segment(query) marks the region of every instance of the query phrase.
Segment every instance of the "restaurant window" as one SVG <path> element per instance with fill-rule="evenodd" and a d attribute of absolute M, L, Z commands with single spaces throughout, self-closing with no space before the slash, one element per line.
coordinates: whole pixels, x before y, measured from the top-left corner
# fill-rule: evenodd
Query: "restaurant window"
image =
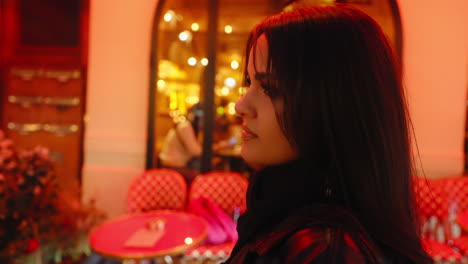
<path fill-rule="evenodd" d="M 196 136 L 202 149 L 199 168 L 201 172 L 215 169 L 244 170 L 249 168 L 240 161 L 240 125 L 234 109 L 235 103 L 247 89 L 242 83 L 243 60 L 248 34 L 254 26 L 268 16 L 283 10 L 305 5 L 328 5 L 336 3 L 331 0 L 312 0 L 294 1 L 266 0 L 160 0 L 156 10 L 153 30 L 151 75 L 148 129 L 147 160 L 146 164 L 147 168 L 157 167 L 164 163 L 164 143 L 177 122 L 196 119 Z M 381 26 L 399 53 L 401 53 L 401 35 L 400 20 L 397 6 L 394 0 L 343 0 L 335 2 L 347 2 L 371 15 Z M 218 151 L 214 146 L 221 142 L 226 143 L 231 147 Z"/>

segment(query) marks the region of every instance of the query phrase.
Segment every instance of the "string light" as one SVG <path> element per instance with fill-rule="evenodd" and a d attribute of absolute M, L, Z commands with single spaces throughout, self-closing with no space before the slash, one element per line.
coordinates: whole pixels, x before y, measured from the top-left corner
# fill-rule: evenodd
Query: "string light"
<path fill-rule="evenodd" d="M 157 87 L 162 88 L 166 87 L 166 82 L 163 80 L 158 80 L 157 83 Z"/>
<path fill-rule="evenodd" d="M 238 92 L 241 96 L 245 94 L 247 91 L 247 87 L 239 87 Z"/>
<path fill-rule="evenodd" d="M 197 96 L 189 96 L 186 98 L 186 102 L 191 105 L 193 105 L 199 102 L 199 97 Z"/>
<path fill-rule="evenodd" d="M 190 57 L 187 61 L 187 63 L 191 66 L 195 66 L 197 62 L 196 58 L 192 57 Z"/>
<path fill-rule="evenodd" d="M 207 58 L 203 58 L 201 59 L 201 63 L 203 66 L 207 66 L 209 62 Z"/>
<path fill-rule="evenodd" d="M 231 90 L 227 87 L 222 87 L 221 90 L 221 95 L 225 96 L 229 95 L 230 91 Z"/>
<path fill-rule="evenodd" d="M 230 78 L 226 78 L 224 82 L 225 85 L 230 88 L 234 88 L 236 86 L 236 82 L 234 78 L 228 77 Z"/>
<path fill-rule="evenodd" d="M 218 115 L 224 115 L 225 114 L 225 110 L 224 107 L 220 106 L 216 108 L 216 111 Z"/>
<path fill-rule="evenodd" d="M 231 34 L 233 30 L 232 26 L 228 25 L 227 24 L 224 28 L 225 33 L 227 34 Z"/>
<path fill-rule="evenodd" d="M 233 115 L 237 114 L 236 113 L 235 107 L 235 103 L 233 102 L 232 102 L 228 104 L 228 114 Z"/>
<path fill-rule="evenodd" d="M 174 11 L 170 10 L 168 10 L 165 14 L 163 18 L 165 22 L 169 22 L 173 20 L 171 19 L 173 19 L 175 14 Z"/>
<path fill-rule="evenodd" d="M 231 64 L 231 68 L 235 70 L 239 68 L 239 62 L 235 60 L 232 60 L 230 66 Z"/>
<path fill-rule="evenodd" d="M 160 92 L 164 92 L 166 87 L 167 86 L 165 81 L 163 80 L 158 80 L 157 83 L 157 90 Z"/>
<path fill-rule="evenodd" d="M 199 24 L 197 23 L 192 23 L 191 26 L 192 31 L 196 32 L 197 31 L 199 30 Z"/>
<path fill-rule="evenodd" d="M 189 40 L 190 37 L 191 39 L 191 33 L 188 31 L 184 31 L 179 34 L 179 38 L 181 41 L 185 41 L 184 42 Z"/>

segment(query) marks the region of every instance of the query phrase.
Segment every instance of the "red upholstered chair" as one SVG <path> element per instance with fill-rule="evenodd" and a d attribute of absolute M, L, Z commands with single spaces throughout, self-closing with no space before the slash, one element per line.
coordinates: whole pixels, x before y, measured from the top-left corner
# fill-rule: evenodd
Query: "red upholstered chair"
<path fill-rule="evenodd" d="M 445 180 L 435 180 L 418 177 L 415 182 L 416 206 L 421 219 L 423 238 L 422 242 L 425 249 L 430 256 L 438 263 L 458 263 L 462 260 L 462 256 L 459 252 L 455 251 L 452 247 L 445 243 L 444 224 L 445 219 L 447 219 L 448 211 L 447 195 L 445 185 L 446 184 Z"/>
<path fill-rule="evenodd" d="M 468 176 L 457 176 L 455 177 L 450 177 L 445 179 L 445 191 L 447 194 L 448 212 L 448 243 L 458 249 L 464 256 L 468 257 L 468 233 L 462 231 L 462 229 L 456 221 L 457 216 L 462 212 L 468 211 Z"/>
<path fill-rule="evenodd" d="M 453 250 L 453 248 L 448 245 L 432 239 L 423 239 L 422 243 L 424 248 L 426 251 L 433 259 L 436 263 L 461 263 L 463 258 L 461 254 L 458 252 Z"/>
<path fill-rule="evenodd" d="M 248 186 L 248 180 L 240 174 L 236 172 L 218 171 L 214 171 L 197 176 L 191 184 L 189 192 L 189 201 L 204 196 L 217 204 L 228 214 L 232 216 L 238 210 L 240 214 L 244 213 L 246 209 L 246 194 Z M 196 247 L 188 251 L 185 255 L 187 260 L 194 259 L 198 262 L 216 262 L 224 260 L 229 256 L 235 243 L 234 241 L 228 242 L 216 245 L 204 245 Z"/>
<path fill-rule="evenodd" d="M 414 183 L 416 203 L 416 208 L 420 217 L 420 222 L 423 229 L 422 232 L 424 238 L 436 238 L 438 230 L 441 231 L 443 218 L 444 220 L 447 216 L 446 201 L 446 197 L 444 191 L 444 182 L 441 180 L 425 179 L 427 178 L 418 177 Z M 440 241 L 445 239 L 439 237 Z"/>
<path fill-rule="evenodd" d="M 128 212 L 133 213 L 162 209 L 183 210 L 185 207 L 187 195 L 187 185 L 183 176 L 175 170 L 167 169 L 151 169 L 146 171 L 140 176 L 134 179 L 130 185 L 127 197 L 127 207 Z"/>
<path fill-rule="evenodd" d="M 236 207 L 240 209 L 241 214 L 245 212 L 246 208 L 246 194 L 248 186 L 248 180 L 239 173 L 226 171 L 213 171 L 197 176 L 191 184 L 189 192 L 189 201 L 197 198 L 203 196 L 218 204 L 226 213 L 233 215 Z"/>

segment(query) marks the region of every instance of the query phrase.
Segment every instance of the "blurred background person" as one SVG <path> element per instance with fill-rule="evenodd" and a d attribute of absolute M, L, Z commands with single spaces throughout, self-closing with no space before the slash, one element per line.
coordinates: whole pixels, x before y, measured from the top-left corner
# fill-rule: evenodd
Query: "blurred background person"
<path fill-rule="evenodd" d="M 203 113 L 200 104 L 197 104 L 189 109 L 187 116 L 180 115 L 173 118 L 174 124 L 173 128 L 170 129 L 165 138 L 163 144 L 162 149 L 159 155 L 159 166 L 162 167 L 175 169 L 183 175 L 189 183 L 199 173 L 200 167 L 200 159 L 202 152 L 202 147 L 197 137 L 201 123 Z"/>
<path fill-rule="evenodd" d="M 188 183 L 190 183 L 196 175 L 200 173 L 201 159 L 203 148 L 198 135 L 202 132 L 203 126 L 203 112 L 201 103 L 197 103 L 189 109 L 186 116 L 183 115 L 173 116 L 174 126 L 170 129 L 165 138 L 163 144 L 162 149 L 159 155 L 159 167 L 175 169 L 184 176 Z M 216 152 L 229 147 L 237 142 L 233 140 L 221 140 L 213 144 L 213 151 Z"/>

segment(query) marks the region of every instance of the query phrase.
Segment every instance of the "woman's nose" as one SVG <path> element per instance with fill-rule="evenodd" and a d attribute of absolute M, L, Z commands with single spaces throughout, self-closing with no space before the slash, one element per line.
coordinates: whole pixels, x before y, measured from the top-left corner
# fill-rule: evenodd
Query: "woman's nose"
<path fill-rule="evenodd" d="M 236 103 L 235 108 L 236 113 L 240 116 L 244 118 L 251 118 L 255 117 L 255 111 L 253 105 L 250 103 L 249 98 L 249 91 L 247 91 L 247 93 L 242 96 Z"/>

